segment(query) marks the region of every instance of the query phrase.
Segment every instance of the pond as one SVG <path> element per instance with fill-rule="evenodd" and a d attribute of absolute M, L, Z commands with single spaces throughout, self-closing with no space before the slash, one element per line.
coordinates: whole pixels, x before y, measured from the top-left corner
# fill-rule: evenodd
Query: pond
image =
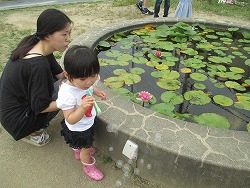
<path fill-rule="evenodd" d="M 104 83 L 114 91 L 139 104 L 168 116 L 204 125 L 235 130 L 247 131 L 249 127 L 250 117 L 250 72 L 249 68 L 250 64 L 250 33 L 246 31 L 242 32 L 238 32 L 238 28 L 230 27 L 225 30 L 221 30 L 213 28 L 209 28 L 202 24 L 188 24 L 179 22 L 171 26 L 163 24 L 156 26 L 148 25 L 142 28 L 122 33 L 116 33 L 106 41 L 100 41 L 97 48 L 99 52 L 99 59 L 101 66 L 101 78 Z M 152 95 L 152 99 L 148 102 L 144 103 L 138 99 L 138 93 L 142 91 L 147 91 Z"/>

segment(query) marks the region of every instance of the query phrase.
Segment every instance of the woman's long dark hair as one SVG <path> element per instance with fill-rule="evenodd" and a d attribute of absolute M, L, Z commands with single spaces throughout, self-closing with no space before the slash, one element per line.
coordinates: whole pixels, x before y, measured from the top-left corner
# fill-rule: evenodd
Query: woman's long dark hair
<path fill-rule="evenodd" d="M 72 79 L 79 78 L 85 78 L 90 77 L 94 75 L 99 74 L 100 70 L 100 67 L 98 59 L 97 54 L 94 50 L 91 49 L 86 46 L 74 45 L 67 50 L 64 57 L 64 68 L 65 70 L 68 74 L 68 78 L 71 82 Z"/>
<path fill-rule="evenodd" d="M 72 22 L 67 15 L 66 15 L 62 12 L 56 9 L 45 9 L 40 15 L 37 20 L 37 30 L 35 34 L 24 37 L 18 45 L 12 52 L 10 59 L 13 61 L 18 60 L 16 59 L 22 58 L 40 41 L 38 40 L 42 40 L 47 36 L 54 33 L 55 32 L 63 30 L 66 26 L 66 25 L 70 23 L 71 24 Z"/>

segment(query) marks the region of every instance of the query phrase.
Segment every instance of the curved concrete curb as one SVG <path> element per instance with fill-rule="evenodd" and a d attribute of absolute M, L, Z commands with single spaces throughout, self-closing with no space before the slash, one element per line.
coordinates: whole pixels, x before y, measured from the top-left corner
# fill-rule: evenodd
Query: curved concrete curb
<path fill-rule="evenodd" d="M 101 122 L 98 129 L 96 142 L 98 148 L 109 154 L 115 160 L 122 159 L 127 160 L 122 154 L 122 150 L 127 139 L 130 139 L 139 145 L 139 152 L 136 164 L 141 172 L 139 175 L 151 181 L 157 182 L 165 187 L 203 187 L 221 187 L 229 188 L 250 187 L 250 134 L 247 132 L 217 129 L 166 117 L 133 103 L 114 93 L 101 83 L 99 83 L 99 87 L 107 92 L 108 101 L 98 101 L 103 112 L 98 116 Z M 71 44 L 86 45 L 94 49 L 100 40 L 104 40 L 116 32 L 125 31 L 142 27 L 148 24 L 166 23 L 171 25 L 178 21 L 203 23 L 210 26 L 221 27 L 235 26 L 241 29 L 250 31 L 250 24 L 243 26 L 228 22 L 217 22 L 200 19 L 183 19 L 179 20 L 175 18 L 158 18 L 156 19 L 150 18 L 148 19 L 130 20 L 125 22 L 108 26 L 104 28 L 99 28 L 85 33 L 74 40 Z M 114 124 L 118 126 L 118 133 L 111 133 L 106 131 L 106 125 Z M 158 133 L 161 135 L 161 139 L 156 139 Z M 108 149 L 112 146 L 114 151 Z"/>

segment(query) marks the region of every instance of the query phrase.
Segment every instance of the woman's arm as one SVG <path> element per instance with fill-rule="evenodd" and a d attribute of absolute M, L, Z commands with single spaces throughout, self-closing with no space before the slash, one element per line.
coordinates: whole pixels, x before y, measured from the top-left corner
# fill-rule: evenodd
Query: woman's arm
<path fill-rule="evenodd" d="M 59 80 L 62 79 L 65 79 L 65 71 L 64 71 L 61 73 L 54 76 Z"/>
<path fill-rule="evenodd" d="M 48 108 L 47 108 L 40 113 L 54 112 L 53 111 L 61 110 L 57 107 L 56 102 L 57 101 L 53 101 L 49 104 Z"/>

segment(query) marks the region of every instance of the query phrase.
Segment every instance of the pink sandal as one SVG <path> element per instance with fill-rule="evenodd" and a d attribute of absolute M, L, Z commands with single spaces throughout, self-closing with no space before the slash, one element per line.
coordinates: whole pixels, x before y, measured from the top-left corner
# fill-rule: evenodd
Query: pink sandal
<path fill-rule="evenodd" d="M 74 150 L 74 155 L 77 160 L 80 160 L 80 150 L 76 149 L 72 149 Z M 93 146 L 90 151 L 90 154 L 91 156 L 95 154 L 96 152 L 96 150 Z"/>
<path fill-rule="evenodd" d="M 92 162 L 91 164 L 83 163 L 82 161 L 83 166 L 83 170 L 85 173 L 87 175 L 92 179 L 96 181 L 99 181 L 103 179 L 104 177 L 103 173 L 98 169 L 97 169 L 95 164 L 96 162 L 94 157 L 92 155 L 91 158 Z"/>

